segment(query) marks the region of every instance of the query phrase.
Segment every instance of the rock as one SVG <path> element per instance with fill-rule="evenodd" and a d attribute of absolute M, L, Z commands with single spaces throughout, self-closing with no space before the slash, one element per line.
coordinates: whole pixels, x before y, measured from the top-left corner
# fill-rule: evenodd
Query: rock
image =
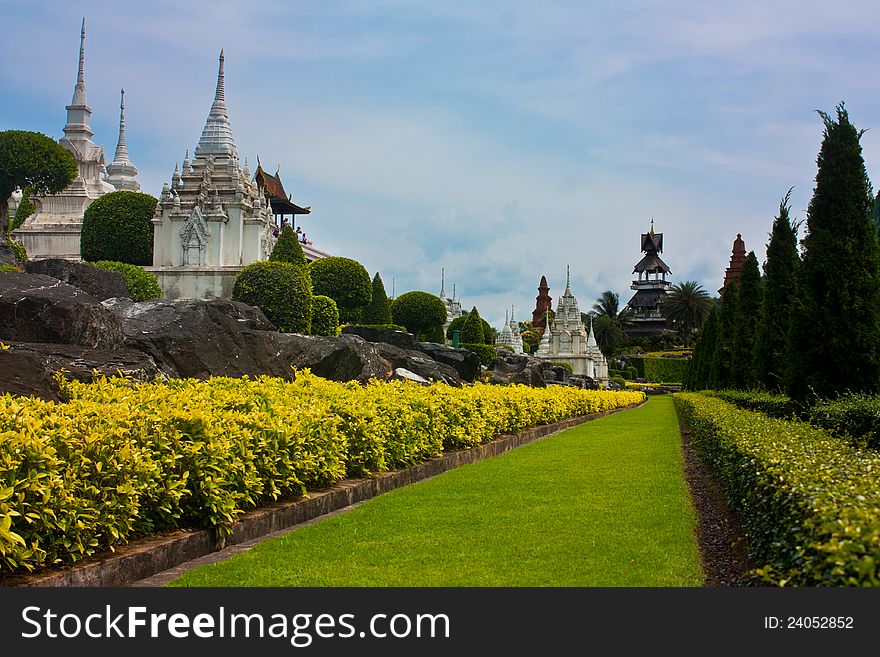
<path fill-rule="evenodd" d="M 373 378 L 386 380 L 392 377 L 394 368 L 379 353 L 376 347 L 357 336 L 345 334 L 337 337 L 321 336 L 305 336 L 294 334 L 276 334 L 275 343 L 279 345 L 279 357 L 298 369 L 308 368 L 316 375 L 335 381 L 356 381 L 364 383 Z"/>
<path fill-rule="evenodd" d="M 352 334 L 357 335 L 367 341 L 376 344 L 387 344 L 405 350 L 422 352 L 426 357 L 439 363 L 453 368 L 457 373 L 454 377 L 460 385 L 461 381 L 473 382 L 478 376 L 480 372 L 480 361 L 477 355 L 467 349 L 456 349 L 451 347 L 430 342 L 418 342 L 412 334 L 386 329 L 382 329 L 364 326 L 346 326 L 341 330 L 344 335 Z"/>
<path fill-rule="evenodd" d="M 120 321 L 94 297 L 77 288 L 45 275 L 22 273 L 0 273 L 0 339 L 11 341 L 60 343 L 107 349 L 119 348 L 122 344 L 123 334 Z"/>
<path fill-rule="evenodd" d="M 574 386 L 584 389 L 591 390 L 596 390 L 600 389 L 599 383 L 592 378 L 587 376 L 571 376 L 569 379 L 569 383 Z"/>
<path fill-rule="evenodd" d="M 54 372 L 63 371 L 67 379 L 90 382 L 98 376 L 105 376 L 109 377 L 121 375 L 136 381 L 149 382 L 162 374 L 151 356 L 136 350 L 125 348 L 110 350 L 94 349 L 73 345 L 65 345 L 42 343 L 14 343 L 10 351 L 32 357 L 40 363 L 50 378 Z"/>
<path fill-rule="evenodd" d="M 13 347 L 7 350 L 0 350 L 0 370 L 4 373 L 0 380 L 0 394 L 9 393 L 15 395 L 38 397 L 50 401 L 60 401 L 60 388 L 51 373 L 47 371 L 43 363 L 32 353 L 19 352 L 17 348 Z"/>
<path fill-rule="evenodd" d="M 125 277 L 119 272 L 104 270 L 89 264 L 61 259 L 44 259 L 26 262 L 25 269 L 29 274 L 41 274 L 46 275 L 78 288 L 94 297 L 100 301 L 116 297 L 129 297 L 129 292 Z"/>
<path fill-rule="evenodd" d="M 496 358 L 489 368 L 492 372 L 489 379 L 489 383 L 504 385 L 515 384 L 521 384 L 536 387 L 546 387 L 544 372 L 548 370 L 552 372 L 552 366 L 547 362 L 524 355 L 515 354 L 499 348 Z"/>
<path fill-rule="evenodd" d="M 415 382 L 426 386 L 431 384 L 431 382 L 424 378 L 404 368 L 398 368 L 394 370 L 394 374 L 391 380 L 405 380 Z"/>
<path fill-rule="evenodd" d="M 554 375 L 556 382 L 567 383 L 569 379 L 570 374 L 568 369 L 564 367 L 560 366 L 552 366 L 552 371 Z"/>
<path fill-rule="evenodd" d="M 461 386 L 461 379 L 454 368 L 436 361 L 419 351 L 402 349 L 386 343 L 377 343 L 372 345 L 376 348 L 380 356 L 394 368 L 404 368 L 428 380 L 439 381 L 456 387 Z"/>
<path fill-rule="evenodd" d="M 174 377 L 189 378 L 206 378 L 210 376 L 226 376 L 233 377 L 267 375 L 293 379 L 289 361 L 282 353 L 284 346 L 279 341 L 273 326 L 258 308 L 241 303 L 221 299 L 209 300 L 180 299 L 133 302 L 129 300 L 111 299 L 103 304 L 121 320 L 126 346 L 150 355 L 163 374 Z"/>

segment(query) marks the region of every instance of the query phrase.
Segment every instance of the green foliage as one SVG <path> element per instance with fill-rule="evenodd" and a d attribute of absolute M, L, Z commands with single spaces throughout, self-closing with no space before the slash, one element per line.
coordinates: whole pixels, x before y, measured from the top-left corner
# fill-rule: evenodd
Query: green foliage
<path fill-rule="evenodd" d="M 873 395 L 849 395 L 832 401 L 825 401 L 817 403 L 809 411 L 809 421 L 813 424 L 826 429 L 837 435 L 845 437 L 860 445 L 864 445 L 873 449 L 880 449 L 880 397 Z"/>
<path fill-rule="evenodd" d="M 749 252 L 744 262 L 739 281 L 737 307 L 731 351 L 731 377 L 733 386 L 742 389 L 751 389 L 759 382 L 755 367 L 756 357 L 757 331 L 762 321 L 763 309 L 763 289 L 757 259 L 754 252 Z"/>
<path fill-rule="evenodd" d="M 569 375 L 573 375 L 573 369 L 570 363 L 558 361 L 553 362 L 549 363 L 554 366 L 562 367 L 568 371 Z"/>
<path fill-rule="evenodd" d="M 19 265 L 0 264 L 0 272 L 9 273 L 15 273 L 23 271 Z"/>
<path fill-rule="evenodd" d="M 17 262 L 21 264 L 25 263 L 28 259 L 26 250 L 24 246 L 20 243 L 15 240 L 8 237 L 7 242 L 13 253 Z"/>
<path fill-rule="evenodd" d="M 377 271 L 372 280 L 372 294 L 370 303 L 364 310 L 360 321 L 364 324 L 387 324 L 391 323 L 391 303 L 387 296 L 383 282 Z"/>
<path fill-rule="evenodd" d="M 713 357 L 715 352 L 718 328 L 718 314 L 713 308 L 708 315 L 694 349 L 689 368 L 684 381 L 685 388 L 689 390 L 700 390 L 708 388 Z"/>
<path fill-rule="evenodd" d="M 153 258 L 153 230 L 152 219 L 158 200 L 150 195 L 131 191 L 117 191 L 103 195 L 91 203 L 84 213 L 80 243 L 82 258 L 87 261 L 110 261 L 123 262 L 135 265 L 151 265 Z"/>
<path fill-rule="evenodd" d="M 16 189 L 29 189 L 31 194 L 38 195 L 59 192 L 69 185 L 77 176 L 77 164 L 71 153 L 51 138 L 41 133 L 16 130 L 0 131 L 0 246 L 4 245 L 9 225 L 8 218 L 8 200 Z"/>
<path fill-rule="evenodd" d="M 736 408 L 722 400 L 694 393 L 678 393 L 674 397 L 682 425 L 719 478 L 729 504 L 742 521 L 749 540 L 750 559 L 761 566 L 754 573 L 766 581 L 781 586 L 880 586 L 877 556 L 880 552 L 880 454 L 857 448 L 823 430 L 802 422 L 781 420 Z"/>
<path fill-rule="evenodd" d="M 495 331 L 488 323 L 485 319 L 481 318 L 481 322 L 483 329 L 483 338 L 486 344 L 493 344 L 495 340 Z"/>
<path fill-rule="evenodd" d="M 451 341 L 453 337 L 453 332 L 456 330 L 461 331 L 464 324 L 468 317 L 468 313 L 464 315 L 460 316 L 453 319 L 450 324 L 447 328 L 446 334 L 446 338 Z"/>
<path fill-rule="evenodd" d="M 446 306 L 438 296 L 422 291 L 410 291 L 397 297 L 391 304 L 391 311 L 393 323 L 405 326 L 409 332 L 417 336 L 438 327 L 442 327 L 446 320 Z"/>
<path fill-rule="evenodd" d="M 787 396 L 773 393 L 758 391 L 726 390 L 708 391 L 704 394 L 716 397 L 743 409 L 761 413 L 780 419 L 790 419 L 801 418 L 804 414 L 802 407 Z"/>
<path fill-rule="evenodd" d="M 302 248 L 301 244 L 294 231 L 288 224 L 282 230 L 269 257 L 269 261 L 285 262 L 296 265 L 306 265 L 307 261 Z"/>
<path fill-rule="evenodd" d="M 390 324 L 357 324 L 357 326 L 363 326 L 371 328 L 391 330 L 395 331 L 408 332 L 408 330 L 403 325 L 394 324 L 388 323 Z"/>
<path fill-rule="evenodd" d="M 445 338 L 442 326 L 436 326 L 423 332 L 417 336 L 420 341 L 430 342 L 443 345 L 445 342 Z"/>
<path fill-rule="evenodd" d="M 140 267 L 128 263 L 109 261 L 98 261 L 90 264 L 101 269 L 118 272 L 122 274 L 127 284 L 130 298 L 134 301 L 143 301 L 161 298 L 162 292 L 157 279 L 153 274 L 144 270 Z"/>
<path fill-rule="evenodd" d="M 22 197 L 17 208 L 9 227 L 10 232 L 15 230 L 21 226 L 27 218 L 33 214 L 36 208 L 30 200 L 31 191 L 29 187 L 22 190 Z"/>
<path fill-rule="evenodd" d="M 339 334 L 339 316 L 335 301 L 327 296 L 319 295 L 312 296 L 312 308 L 311 331 L 311 335 L 334 336 Z"/>
<path fill-rule="evenodd" d="M 764 266 L 764 297 L 763 318 L 758 330 L 758 338 L 756 348 L 756 368 L 759 381 L 770 390 L 779 391 L 783 386 L 786 363 L 785 358 L 786 338 L 789 328 L 791 300 L 797 285 L 797 272 L 800 260 L 797 248 L 797 226 L 790 218 L 790 190 L 780 203 L 778 216 L 774 220 L 770 240 L 767 247 L 767 259 Z"/>
<path fill-rule="evenodd" d="M 314 294 L 328 296 L 336 302 L 340 317 L 340 322 L 345 323 L 358 321 L 361 309 L 371 303 L 372 285 L 367 271 L 358 261 L 348 258 L 334 256 L 315 260 L 309 265 L 312 286 Z"/>
<path fill-rule="evenodd" d="M 710 367 L 708 387 L 714 389 L 728 388 L 733 386 L 732 369 L 733 338 L 736 322 L 739 293 L 739 287 L 737 279 L 731 279 L 723 290 L 720 303 L 721 307 L 718 319 L 718 330 L 715 342 L 715 349 Z"/>
<path fill-rule="evenodd" d="M 623 377 L 617 376 L 619 377 L 614 377 L 611 379 L 621 390 L 625 390 L 626 388 L 626 381 Z"/>
<path fill-rule="evenodd" d="M 259 307 L 279 331 L 306 334 L 310 333 L 312 317 L 312 288 L 308 267 L 299 266 L 284 262 L 260 261 L 247 266 L 236 276 L 231 299 Z"/>
<path fill-rule="evenodd" d="M 474 306 L 468 315 L 462 326 L 461 342 L 471 344 L 486 344 L 485 333 L 485 328 L 482 320 L 476 307 Z"/>
<path fill-rule="evenodd" d="M 672 286 L 661 306 L 661 311 L 668 324 L 682 336 L 685 346 L 689 344 L 692 333 L 703 324 L 712 304 L 710 297 L 700 284 L 694 281 L 687 281 Z"/>
<path fill-rule="evenodd" d="M 813 394 L 821 398 L 832 397 L 844 392 L 875 392 L 880 384 L 880 356 L 877 337 L 880 333 L 880 246 L 874 221 L 869 216 L 873 201 L 859 141 L 862 134 L 851 123 L 842 103 L 837 108 L 836 120 L 820 111 L 826 129 L 817 161 L 816 185 L 807 212 L 807 230 L 803 242 L 803 258 L 798 274 L 797 292 L 792 305 L 787 356 L 786 386 L 789 396 L 802 400 Z"/>
<path fill-rule="evenodd" d="M 494 362 L 497 356 L 496 347 L 493 345 L 489 345 L 482 343 L 465 343 L 460 343 L 460 347 L 468 350 L 476 354 L 480 359 L 481 365 L 488 367 Z"/>
<path fill-rule="evenodd" d="M 663 357 L 659 358 L 638 356 L 630 356 L 629 365 L 633 367 L 637 373 L 639 378 L 647 379 L 649 381 L 660 381 L 670 383 L 682 383 L 688 368 L 691 358 L 671 358 Z"/>

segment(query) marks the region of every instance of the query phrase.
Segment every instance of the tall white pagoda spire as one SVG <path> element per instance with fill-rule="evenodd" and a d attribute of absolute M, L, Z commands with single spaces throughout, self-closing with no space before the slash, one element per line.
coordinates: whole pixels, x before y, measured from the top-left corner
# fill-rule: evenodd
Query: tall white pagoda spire
<path fill-rule="evenodd" d="M 439 296 L 440 299 L 445 301 L 446 297 L 445 292 L 445 268 L 441 268 L 441 290 Z"/>
<path fill-rule="evenodd" d="M 81 39 L 79 53 L 79 59 L 77 79 L 71 104 L 66 106 L 67 114 L 67 122 L 64 128 L 65 137 L 71 141 L 89 141 L 94 134 L 89 125 L 92 112 L 87 103 L 84 73 L 84 48 L 86 32 L 85 27 L 85 18 L 83 18 L 81 32 Z"/>
<path fill-rule="evenodd" d="M 570 267 L 571 266 L 567 265 L 566 270 L 566 285 L 564 293 L 564 296 L 572 296 L 570 285 Z"/>
<path fill-rule="evenodd" d="M 237 151 L 229 120 L 228 111 L 225 100 L 224 52 L 221 48 L 217 83 L 214 100 L 200 139 L 194 153 L 196 158 L 203 158 L 209 155 L 237 158 Z"/>
<path fill-rule="evenodd" d="M 119 134 L 118 141 L 113 162 L 107 166 L 108 180 L 117 190 L 140 191 L 140 185 L 136 178 L 138 170 L 130 160 L 125 139 L 124 100 L 124 88 L 121 92 Z"/>

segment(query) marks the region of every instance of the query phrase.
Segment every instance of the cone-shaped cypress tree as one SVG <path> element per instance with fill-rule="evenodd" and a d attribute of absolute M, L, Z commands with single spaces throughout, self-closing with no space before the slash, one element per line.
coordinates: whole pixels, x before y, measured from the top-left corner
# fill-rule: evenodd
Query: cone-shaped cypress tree
<path fill-rule="evenodd" d="M 307 261 L 299 241 L 293 229 L 289 226 L 285 226 L 274 246 L 269 258 L 270 261 L 277 261 L 286 262 L 297 265 L 306 265 Z"/>
<path fill-rule="evenodd" d="M 790 220 L 790 189 L 780 203 L 778 216 L 774 220 L 771 236 L 767 248 L 767 259 L 764 265 L 764 299 L 763 318 L 759 328 L 755 367 L 759 382 L 772 391 L 780 391 L 783 386 L 786 363 L 785 356 L 786 340 L 789 324 L 791 302 L 796 290 L 796 277 L 800 260 L 797 248 L 797 225 Z"/>
<path fill-rule="evenodd" d="M 687 390 L 702 390 L 708 388 L 712 362 L 715 350 L 718 328 L 718 313 L 711 307 L 709 313 L 702 327 L 701 334 L 695 347 L 688 373 Z"/>
<path fill-rule="evenodd" d="M 733 278 L 723 289 L 720 302 L 721 308 L 718 320 L 718 328 L 714 351 L 710 367 L 708 387 L 712 389 L 722 389 L 731 387 L 732 383 L 731 368 L 733 339 L 737 313 L 738 291 L 739 286 L 737 280 Z"/>
<path fill-rule="evenodd" d="M 364 310 L 360 321 L 365 324 L 378 325 L 387 324 L 391 324 L 391 305 L 386 293 L 383 282 L 377 271 L 372 281 L 372 295 L 370 304 Z"/>
<path fill-rule="evenodd" d="M 474 306 L 468 316 L 462 327 L 462 331 L 460 341 L 467 344 L 485 344 L 484 329 L 481 318 L 475 306 Z"/>
<path fill-rule="evenodd" d="M 754 367 L 758 327 L 761 322 L 763 311 L 763 293 L 761 277 L 757 258 L 754 252 L 750 251 L 745 259 L 739 281 L 737 309 L 732 346 L 731 375 L 733 386 L 740 389 L 751 389 L 757 384 L 757 375 Z"/>
<path fill-rule="evenodd" d="M 817 160 L 816 186 L 807 211 L 807 233 L 803 240 L 803 260 L 799 269 L 797 293 L 791 312 L 787 357 L 786 386 L 790 397 L 803 401 L 814 394 L 820 397 L 833 397 L 846 391 L 875 392 L 880 384 L 880 369 L 878 365 L 878 336 L 880 332 L 880 250 L 876 226 L 869 215 L 873 209 L 872 197 L 859 142 L 862 132 L 854 128 L 842 103 L 837 108 L 836 120 L 820 111 L 825 127 L 823 140 Z"/>

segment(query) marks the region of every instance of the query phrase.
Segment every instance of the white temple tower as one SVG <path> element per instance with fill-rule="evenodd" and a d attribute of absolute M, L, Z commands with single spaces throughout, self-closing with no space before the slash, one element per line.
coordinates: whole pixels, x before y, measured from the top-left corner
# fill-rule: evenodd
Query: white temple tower
<path fill-rule="evenodd" d="M 268 258 L 274 245 L 272 210 L 263 193 L 242 169 L 230 123 L 225 98 L 224 54 L 221 49 L 215 96 L 192 161 L 186 155 L 181 169 L 176 163 L 170 185 L 165 183 L 152 221 L 154 228 L 154 266 L 146 269 L 156 275 L 166 298 L 230 298 L 235 277 L 244 266 Z"/>
<path fill-rule="evenodd" d="M 124 88 L 121 92 L 119 134 L 118 141 L 113 162 L 107 166 L 109 181 L 116 190 L 140 192 L 140 185 L 137 179 L 138 168 L 130 161 L 125 139 L 124 104 Z"/>
<path fill-rule="evenodd" d="M 87 102 L 84 69 L 85 20 L 83 18 L 77 79 L 71 104 L 67 106 L 67 122 L 63 130 L 65 136 L 58 142 L 71 153 L 76 161 L 78 170 L 76 179 L 65 189 L 58 194 L 30 197 L 36 211 L 14 233 L 15 238 L 24 245 L 30 259 L 60 258 L 80 260 L 80 236 L 84 212 L 92 201 L 106 193 L 114 191 L 114 187 L 107 182 L 103 147 L 93 143 L 90 122 L 92 111 Z"/>

